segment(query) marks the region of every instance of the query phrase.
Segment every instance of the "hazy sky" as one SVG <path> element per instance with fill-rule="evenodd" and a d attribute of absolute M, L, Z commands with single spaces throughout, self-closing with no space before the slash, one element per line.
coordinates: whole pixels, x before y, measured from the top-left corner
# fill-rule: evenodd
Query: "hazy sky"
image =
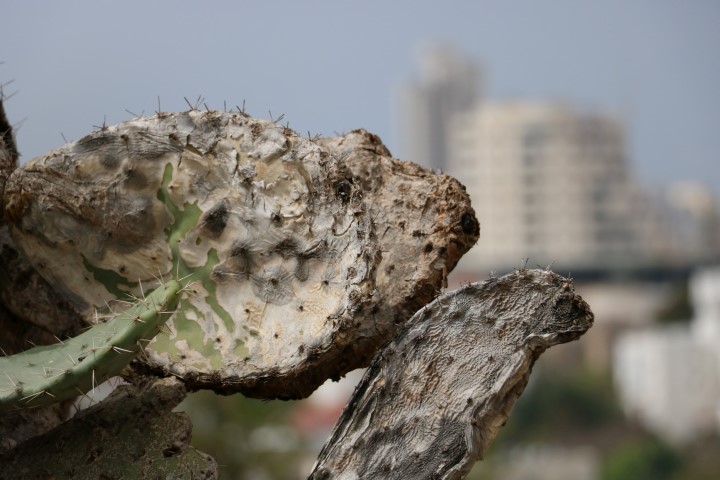
<path fill-rule="evenodd" d="M 248 113 L 265 118 L 282 114 L 296 131 L 328 134 L 363 127 L 380 135 L 396 156 L 400 154 L 393 108 L 399 87 L 415 75 L 419 51 L 436 41 L 453 46 L 482 62 L 485 73 L 487 97 L 562 100 L 586 109 L 598 109 L 620 115 L 630 132 L 629 154 L 638 177 L 649 185 L 660 185 L 677 179 L 701 180 L 720 192 L 720 1 L 617 0 L 597 2 L 578 0 L 536 1 L 306 1 L 200 2 L 178 1 L 1 1 L 0 84 L 15 79 L 5 92 L 19 91 L 6 105 L 11 122 L 23 121 L 17 137 L 24 161 L 64 143 L 61 133 L 69 140 L 80 138 L 104 121 L 111 125 L 132 117 L 126 111 L 153 113 L 159 95 L 163 111 L 187 110 L 183 96 L 193 100 L 202 94 L 210 108 L 239 105 L 245 100 Z"/>

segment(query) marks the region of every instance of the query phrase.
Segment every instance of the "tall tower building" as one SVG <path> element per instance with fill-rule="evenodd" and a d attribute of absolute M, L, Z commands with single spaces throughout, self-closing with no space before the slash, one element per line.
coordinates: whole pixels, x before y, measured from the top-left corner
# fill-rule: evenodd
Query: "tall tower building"
<path fill-rule="evenodd" d="M 421 59 L 419 79 L 405 86 L 401 92 L 399 110 L 401 145 L 401 157 L 427 167 L 446 170 L 448 166 L 448 137 L 451 121 L 454 115 L 470 110 L 478 102 L 480 85 L 480 72 L 475 62 L 465 57 L 449 47 L 433 47 L 425 52 Z"/>
<path fill-rule="evenodd" d="M 478 245 L 465 256 L 461 268 L 467 271 L 483 272 L 513 269 L 528 257 L 530 266 L 553 264 L 555 269 L 590 270 L 607 270 L 635 266 L 647 249 L 637 234 L 638 208 L 644 204 L 642 196 L 630 178 L 626 158 L 624 127 L 612 117 L 577 112 L 558 103 L 519 102 L 485 103 L 454 117 L 449 138 L 449 171 L 466 185 L 481 226 L 481 239 Z"/>

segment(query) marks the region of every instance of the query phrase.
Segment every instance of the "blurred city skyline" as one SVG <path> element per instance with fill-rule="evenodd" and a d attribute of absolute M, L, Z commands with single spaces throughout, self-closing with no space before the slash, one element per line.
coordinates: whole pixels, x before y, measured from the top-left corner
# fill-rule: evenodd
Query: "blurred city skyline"
<path fill-rule="evenodd" d="M 608 112 L 621 120 L 627 129 L 630 164 L 639 181 L 651 187 L 664 186 L 675 180 L 701 181 L 720 194 L 720 91 L 720 60 L 713 47 L 720 43 L 720 5 L 713 2 L 607 2 L 583 5 L 567 0 L 548 2 L 424 2 L 408 2 L 348 4 L 280 2 L 248 5 L 221 2 L 208 4 L 157 2 L 149 4 L 132 1 L 111 7 L 86 1 L 71 4 L 14 2 L 3 7 L 4 26 L 0 34 L 0 81 L 6 94 L 18 93 L 5 104 L 12 122 L 19 123 L 18 142 L 23 162 L 72 140 L 81 138 L 97 125 L 119 123 L 135 114 L 151 114 L 160 107 L 164 111 L 187 110 L 186 96 L 193 104 L 200 94 L 211 109 L 245 104 L 248 112 L 261 118 L 282 115 L 297 132 L 327 135 L 362 127 L 379 135 L 396 156 L 404 157 L 397 127 L 397 95 L 402 86 L 413 77 L 419 57 L 429 45 L 445 44 L 476 60 L 483 71 L 483 98 L 556 101 L 582 109 Z"/>
<path fill-rule="evenodd" d="M 464 183 L 481 224 L 482 242 L 462 259 L 456 271 L 471 275 L 491 271 L 507 272 L 517 267 L 520 257 L 537 265 L 549 265 L 583 275 L 665 274 L 720 260 L 720 209 L 711 191 L 700 182 L 674 182 L 652 194 L 635 175 L 628 157 L 628 129 L 620 119 L 601 110 L 582 109 L 564 102 L 535 99 L 502 101 L 482 97 L 484 79 L 479 62 L 451 48 L 438 47 L 428 50 L 419 63 L 416 77 L 401 90 L 400 103 L 401 149 L 421 165 L 448 173 Z"/>

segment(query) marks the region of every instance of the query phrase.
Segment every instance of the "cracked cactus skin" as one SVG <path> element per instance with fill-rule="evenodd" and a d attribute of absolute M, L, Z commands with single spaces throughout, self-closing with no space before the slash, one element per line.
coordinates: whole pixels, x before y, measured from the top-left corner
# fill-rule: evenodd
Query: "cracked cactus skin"
<path fill-rule="evenodd" d="M 322 138 L 317 141 L 344 162 L 353 174 L 353 179 L 362 189 L 369 213 L 374 220 L 377 238 L 382 252 L 382 258 L 377 270 L 375 302 L 377 306 L 371 322 L 377 330 L 377 334 L 364 336 L 355 342 L 355 359 L 374 352 L 397 334 L 399 330 L 417 311 L 435 298 L 447 284 L 447 277 L 459 260 L 479 239 L 480 228 L 464 186 L 456 179 L 445 174 L 433 172 L 410 162 L 394 159 L 376 135 L 360 129 L 336 137 Z M 371 361 L 369 357 L 357 365 L 365 366 Z"/>
<path fill-rule="evenodd" d="M 252 119 L 243 113 L 189 112 L 140 118 L 98 131 L 17 168 L 5 186 L 5 212 L 15 240 L 31 263 L 79 311 L 88 313 L 112 300 L 139 293 L 140 284 L 164 274 L 192 280 L 194 293 L 183 297 L 177 313 L 168 321 L 169 335 L 159 336 L 147 347 L 148 368 L 182 377 L 191 388 L 209 388 L 226 393 L 241 391 L 251 396 L 293 398 L 306 396 L 326 378 L 344 374 L 352 366 L 338 359 L 338 354 L 364 332 L 363 313 L 371 308 L 380 249 L 360 191 L 346 166 L 320 146 L 275 123 Z"/>
<path fill-rule="evenodd" d="M 104 323 L 99 323 L 77 336 L 53 345 L 35 347 L 17 354 L 0 358 L 0 409 L 46 406 L 87 392 L 97 385 L 118 374 L 160 330 L 166 320 L 172 315 L 180 300 L 182 287 L 181 282 L 171 281 L 158 287 L 147 297 L 134 300 L 133 305 Z"/>

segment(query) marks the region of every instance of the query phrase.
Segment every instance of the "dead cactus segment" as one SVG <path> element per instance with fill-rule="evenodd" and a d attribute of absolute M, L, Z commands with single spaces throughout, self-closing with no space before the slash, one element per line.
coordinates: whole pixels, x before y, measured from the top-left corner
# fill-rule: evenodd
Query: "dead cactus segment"
<path fill-rule="evenodd" d="M 453 177 L 432 172 L 415 164 L 394 159 L 377 136 L 364 130 L 356 130 L 342 136 L 318 139 L 319 143 L 344 162 L 352 173 L 351 182 L 359 187 L 365 199 L 382 254 L 377 275 L 376 311 L 372 323 L 378 331 L 373 335 L 365 335 L 355 344 L 356 350 L 351 356 L 357 361 L 356 366 L 365 366 L 376 350 L 394 336 L 398 328 L 420 308 L 438 296 L 447 283 L 447 277 L 459 260 L 478 240 L 480 233 L 479 225 L 464 186 Z"/>
<path fill-rule="evenodd" d="M 187 414 L 172 412 L 173 407 L 182 401 L 186 394 L 184 386 L 175 378 L 163 378 L 138 386 L 125 384 L 117 388 L 107 399 L 80 412 L 58 428 L 24 442 L 13 449 L 0 455 L 3 480 L 16 480 L 58 478 L 118 479 L 160 478 L 165 479 L 189 478 L 210 480 L 218 478 L 218 464 L 210 456 L 196 450 L 190 444 L 192 427 Z"/>
<path fill-rule="evenodd" d="M 4 100 L 0 91 L 0 206 L 2 206 L 2 200 L 5 184 L 10 174 L 17 166 L 17 162 L 19 155 L 15 143 L 14 133 L 11 125 L 7 118 L 4 108 Z M 0 213 L 0 226 L 4 223 Z"/>
<path fill-rule="evenodd" d="M 539 270 L 521 270 L 509 275 L 470 285 L 440 297 L 419 311 L 404 326 L 396 338 L 378 353 L 350 401 L 319 457 L 310 479 L 333 478 L 391 479 L 426 478 L 461 479 L 484 453 L 508 417 L 515 402 L 525 387 L 534 362 L 545 349 L 557 344 L 577 339 L 591 327 L 594 317 L 586 303 L 575 294 L 569 281 L 553 273 Z"/>

